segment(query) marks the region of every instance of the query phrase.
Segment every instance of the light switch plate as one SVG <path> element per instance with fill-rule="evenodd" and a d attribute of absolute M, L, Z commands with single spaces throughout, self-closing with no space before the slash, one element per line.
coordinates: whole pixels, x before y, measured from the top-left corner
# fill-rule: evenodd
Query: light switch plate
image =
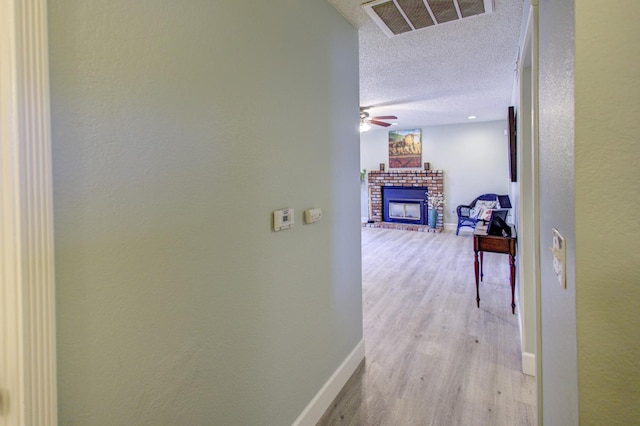
<path fill-rule="evenodd" d="M 553 256 L 553 270 L 562 288 L 566 289 L 566 243 L 564 238 L 557 229 L 552 229 L 552 245 L 551 249 Z"/>

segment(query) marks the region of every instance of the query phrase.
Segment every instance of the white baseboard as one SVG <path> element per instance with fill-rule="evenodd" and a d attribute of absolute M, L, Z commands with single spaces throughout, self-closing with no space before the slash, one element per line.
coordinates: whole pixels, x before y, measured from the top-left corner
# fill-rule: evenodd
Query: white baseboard
<path fill-rule="evenodd" d="M 365 356 L 365 351 L 364 340 L 361 340 L 323 386 L 295 421 L 292 426 L 314 426 L 322 416 L 359 365 Z"/>
<path fill-rule="evenodd" d="M 447 230 L 451 230 L 455 231 L 457 228 L 457 223 L 444 223 L 443 226 L 444 229 Z"/>
<path fill-rule="evenodd" d="M 523 352 L 522 357 L 522 361 L 523 373 L 532 376 L 536 377 L 536 361 L 535 354 L 526 352 Z"/>

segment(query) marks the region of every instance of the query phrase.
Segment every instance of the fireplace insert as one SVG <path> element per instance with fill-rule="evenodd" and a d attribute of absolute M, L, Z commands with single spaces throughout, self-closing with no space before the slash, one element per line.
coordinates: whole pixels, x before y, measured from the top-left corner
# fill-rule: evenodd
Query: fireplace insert
<path fill-rule="evenodd" d="M 383 221 L 395 223 L 406 223 L 424 225 L 428 225 L 428 207 L 427 203 L 428 195 L 428 189 L 425 187 L 412 187 L 382 186 Z"/>

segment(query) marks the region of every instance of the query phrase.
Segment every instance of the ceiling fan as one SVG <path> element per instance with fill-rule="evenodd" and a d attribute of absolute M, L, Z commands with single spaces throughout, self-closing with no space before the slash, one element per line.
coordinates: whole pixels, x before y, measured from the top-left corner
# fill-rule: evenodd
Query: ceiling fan
<path fill-rule="evenodd" d="M 371 127 L 371 125 L 375 125 L 384 127 L 388 127 L 393 124 L 378 120 L 394 120 L 398 118 L 392 115 L 384 116 L 376 116 L 370 117 L 369 113 L 365 110 L 368 108 L 360 107 L 360 131 L 363 132 L 369 130 Z"/>

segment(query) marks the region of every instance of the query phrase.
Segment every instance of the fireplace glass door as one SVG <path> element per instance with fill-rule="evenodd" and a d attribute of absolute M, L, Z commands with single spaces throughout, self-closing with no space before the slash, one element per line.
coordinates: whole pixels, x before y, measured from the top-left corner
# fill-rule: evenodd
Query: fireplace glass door
<path fill-rule="evenodd" d="M 414 220 L 419 222 L 421 219 L 421 207 L 420 203 L 409 203 L 389 202 L 389 217 L 393 219 L 397 219 Z"/>

